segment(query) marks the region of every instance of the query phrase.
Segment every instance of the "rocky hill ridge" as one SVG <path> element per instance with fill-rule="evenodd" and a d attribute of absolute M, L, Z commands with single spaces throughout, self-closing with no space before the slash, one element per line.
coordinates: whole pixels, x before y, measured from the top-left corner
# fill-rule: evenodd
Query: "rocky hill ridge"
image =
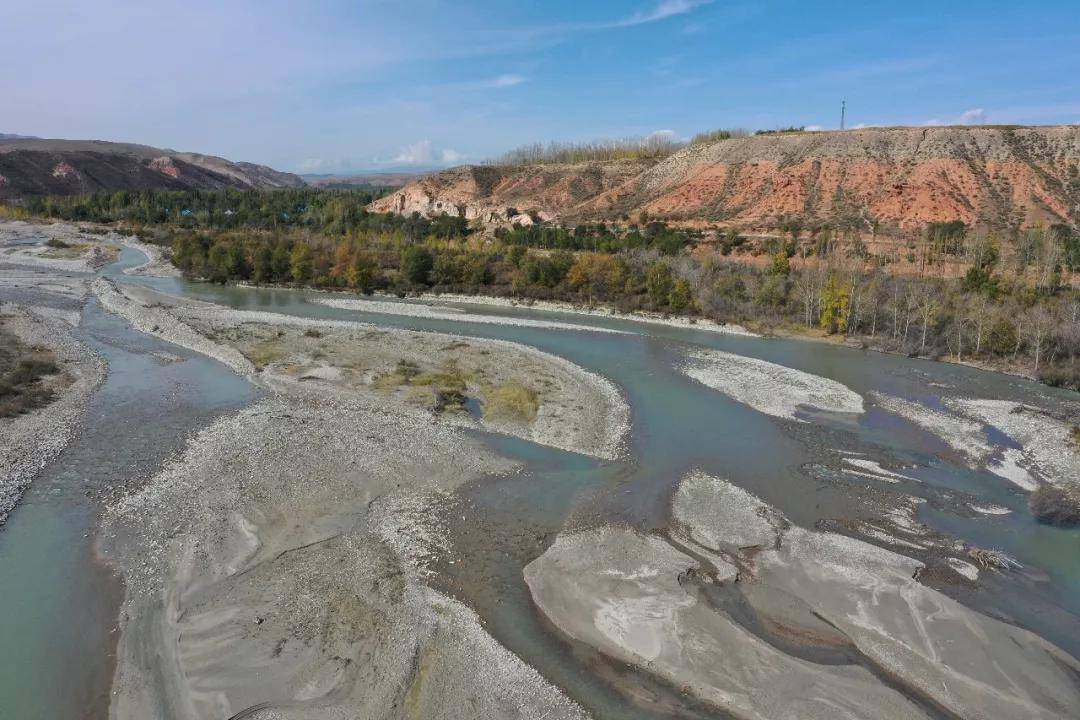
<path fill-rule="evenodd" d="M 191 189 L 299 187 L 305 184 L 298 176 L 251 163 L 233 162 L 220 157 L 155 148 L 149 146 L 101 141 L 53 140 L 31 138 L 0 139 L 0 199 L 13 199 L 27 196 L 84 194 L 102 191 L 158 189 L 186 190 Z"/>
<path fill-rule="evenodd" d="M 907 229 L 938 221 L 961 220 L 970 225 L 1004 229 L 1060 222 L 1080 224 L 1080 126 L 1014 127 L 997 126 L 959 127 L 877 128 L 844 131 L 765 134 L 690 146 L 658 162 L 620 162 L 504 167 L 468 166 L 430 175 L 375 203 L 376 210 L 432 215 L 444 212 L 484 220 L 507 220 L 509 211 L 568 221 L 638 219 L 641 215 L 669 221 L 770 228 L 791 219 L 814 223 L 873 227 L 884 223 Z"/>

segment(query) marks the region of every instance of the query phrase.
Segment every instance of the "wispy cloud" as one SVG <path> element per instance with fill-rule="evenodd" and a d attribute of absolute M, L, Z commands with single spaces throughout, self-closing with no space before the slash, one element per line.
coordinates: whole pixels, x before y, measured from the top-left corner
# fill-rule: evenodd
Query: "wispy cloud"
<path fill-rule="evenodd" d="M 479 87 L 492 88 L 504 88 L 517 86 L 527 82 L 527 78 L 517 74 L 503 74 L 489 80 L 480 82 Z"/>
<path fill-rule="evenodd" d="M 467 159 L 468 156 L 451 148 L 442 149 L 440 156 L 443 163 L 452 164 L 461 162 Z"/>
<path fill-rule="evenodd" d="M 427 86 L 432 89 L 448 89 L 457 91 L 472 90 L 501 89 L 516 87 L 528 82 L 528 78 L 522 75 L 514 73 L 506 73 L 491 77 L 478 79 L 451 81 Z"/>
<path fill-rule="evenodd" d="M 649 10 L 639 11 L 623 19 L 610 24 L 613 27 L 628 27 L 646 24 L 689 13 L 702 6 L 710 4 L 714 0 L 663 0 Z"/>

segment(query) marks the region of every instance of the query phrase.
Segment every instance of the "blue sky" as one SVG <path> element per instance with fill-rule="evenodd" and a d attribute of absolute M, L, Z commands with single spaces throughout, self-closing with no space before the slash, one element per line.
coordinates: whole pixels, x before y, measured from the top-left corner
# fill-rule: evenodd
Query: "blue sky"
<path fill-rule="evenodd" d="M 361 0 L 351 2 L 76 0 L 8 1 L 0 7 L 4 71 L 0 72 L 0 131 L 54 137 L 120 140 L 210 153 L 302 172 L 351 172 L 478 161 L 523 143 L 646 135 L 659 131 L 682 137 L 716 127 L 838 126 L 840 99 L 848 102 L 848 125 L 955 123 L 1080 123 L 1080 13 L 1075 0 L 1039 2 L 757 2 L 682 0 L 499 2 L 475 0 Z"/>

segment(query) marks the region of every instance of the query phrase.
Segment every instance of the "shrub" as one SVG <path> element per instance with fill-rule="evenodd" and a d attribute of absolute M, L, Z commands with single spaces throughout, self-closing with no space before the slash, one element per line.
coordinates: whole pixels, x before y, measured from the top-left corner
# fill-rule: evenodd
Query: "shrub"
<path fill-rule="evenodd" d="M 483 403 L 484 416 L 494 419 L 499 419 L 515 421 L 530 422 L 535 418 L 539 408 L 539 401 L 537 392 L 517 382 L 511 381 L 488 389 L 484 394 Z"/>
<path fill-rule="evenodd" d="M 689 144 L 693 146 L 713 143 L 735 138 L 750 136 L 750 131 L 743 129 L 734 128 L 732 129 L 718 129 L 702 132 L 695 135 Z"/>
<path fill-rule="evenodd" d="M 452 369 L 442 372 L 434 372 L 418 375 L 411 379 L 411 384 L 415 386 L 430 386 L 437 391 L 462 393 L 466 390 L 467 382 L 467 377 L 458 371 Z"/>
<path fill-rule="evenodd" d="M 285 353 L 280 343 L 275 340 L 271 339 L 259 343 L 253 346 L 249 349 L 245 353 L 249 360 L 259 369 L 279 361 L 285 357 Z"/>
<path fill-rule="evenodd" d="M 4 353 L 0 361 L 14 362 L 5 373 L 0 369 L 0 417 L 11 417 L 45 405 L 52 401 L 55 396 L 54 391 L 40 382 L 43 377 L 58 373 L 60 369 L 53 360 L 50 353 L 34 350 L 20 357 L 15 353 Z M 7 341 L 11 336 L 5 333 L 1 337 Z"/>
<path fill-rule="evenodd" d="M 1060 527 L 1074 527 L 1080 524 L 1080 483 L 1072 482 L 1057 485 L 1048 483 L 1042 485 L 1032 493 L 1029 499 L 1029 507 L 1036 520 L 1043 523 Z"/>
<path fill-rule="evenodd" d="M 1039 373 L 1039 380 L 1051 386 L 1071 389 L 1080 390 L 1080 362 L 1073 361 L 1072 363 L 1058 363 L 1044 366 Z"/>
<path fill-rule="evenodd" d="M 464 410 L 464 405 L 467 398 L 464 393 L 456 390 L 435 389 L 434 394 L 434 401 L 433 410 L 438 413 L 450 411 L 451 412 L 458 412 Z"/>
<path fill-rule="evenodd" d="M 799 133 L 805 131 L 805 126 L 789 126 L 773 129 L 759 129 L 754 132 L 755 135 L 786 134 L 793 133 Z"/>

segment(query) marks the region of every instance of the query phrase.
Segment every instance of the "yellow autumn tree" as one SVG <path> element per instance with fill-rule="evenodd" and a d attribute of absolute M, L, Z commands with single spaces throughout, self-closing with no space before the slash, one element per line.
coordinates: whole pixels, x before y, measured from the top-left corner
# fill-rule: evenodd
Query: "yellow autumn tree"
<path fill-rule="evenodd" d="M 835 272 L 829 276 L 821 295 L 821 309 L 820 322 L 821 326 L 829 335 L 846 330 L 850 311 L 850 292 L 847 286 L 841 280 Z"/>

